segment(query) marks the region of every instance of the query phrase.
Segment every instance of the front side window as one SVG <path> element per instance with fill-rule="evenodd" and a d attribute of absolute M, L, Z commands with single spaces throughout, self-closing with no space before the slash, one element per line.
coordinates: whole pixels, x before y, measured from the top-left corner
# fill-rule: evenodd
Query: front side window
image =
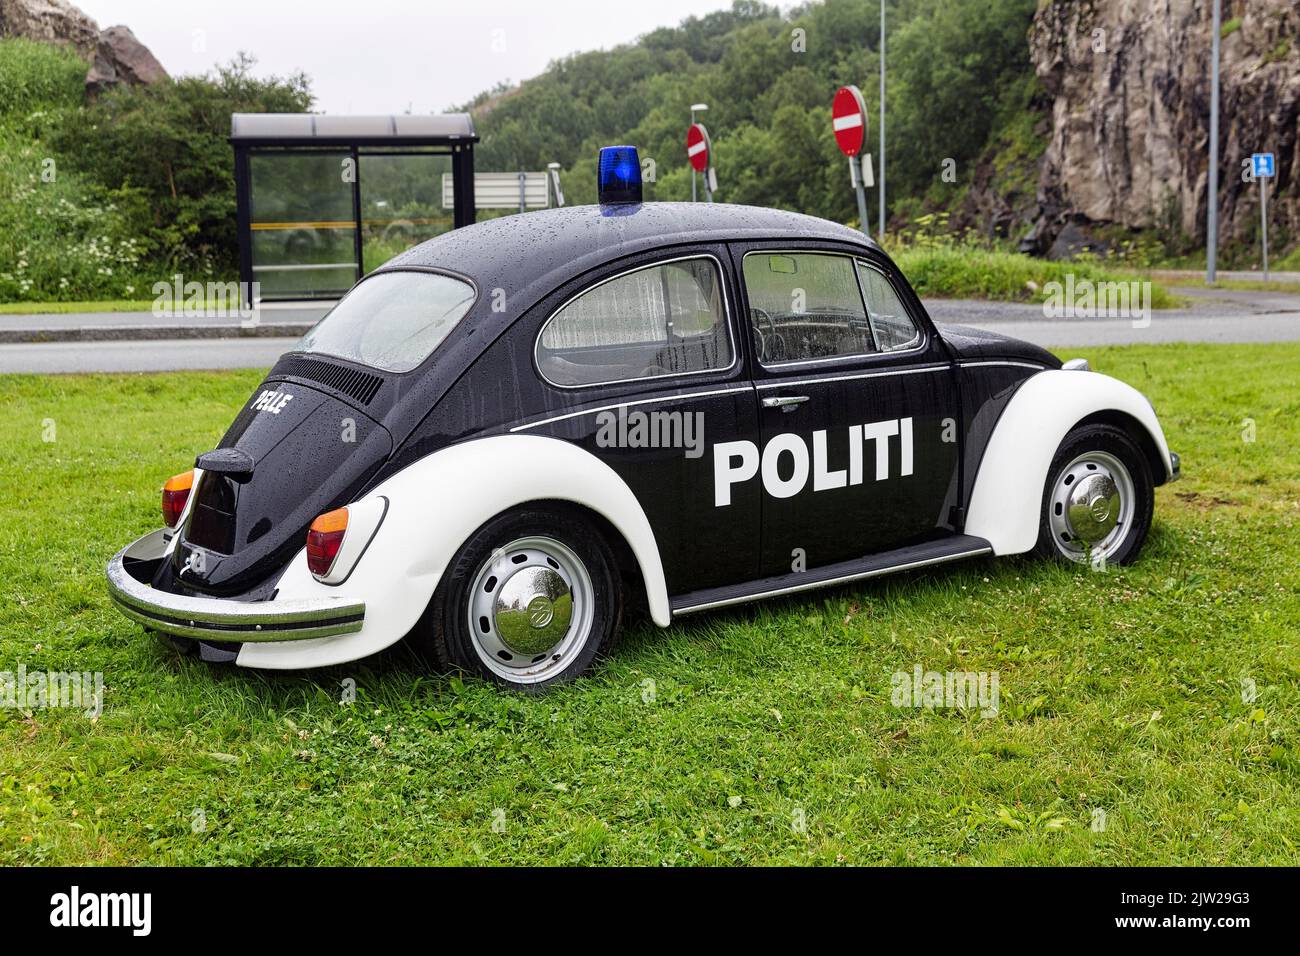
<path fill-rule="evenodd" d="M 870 321 L 881 351 L 892 351 L 911 347 L 919 341 L 920 333 L 889 280 L 880 271 L 864 262 L 859 262 L 858 267 Z"/>
<path fill-rule="evenodd" d="M 727 326 L 721 275 L 713 259 L 695 258 L 645 267 L 600 283 L 563 306 L 543 328 L 536 347 L 539 371 L 551 383 L 562 386 L 606 384 L 643 378 L 694 373 L 727 368 L 734 362 Z"/>
<path fill-rule="evenodd" d="M 763 252 L 746 254 L 742 267 L 760 362 L 766 365 L 857 356 L 876 351 L 858 283 L 854 260 L 842 255 L 808 252 L 774 253 Z"/>
<path fill-rule="evenodd" d="M 431 354 L 469 310 L 477 296 L 474 287 L 467 282 L 447 275 L 409 271 L 379 273 L 359 283 L 298 343 L 297 350 L 334 356 L 399 374 L 412 370 Z"/>

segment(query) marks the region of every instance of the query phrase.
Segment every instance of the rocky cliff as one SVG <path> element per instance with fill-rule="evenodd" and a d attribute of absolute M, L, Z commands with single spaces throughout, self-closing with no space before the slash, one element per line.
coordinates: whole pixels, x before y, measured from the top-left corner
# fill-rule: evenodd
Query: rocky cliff
<path fill-rule="evenodd" d="M 1204 241 L 1207 202 L 1211 31 L 1211 0 L 1045 0 L 1036 13 L 1029 39 L 1035 69 L 1051 101 L 1051 134 L 1040 164 L 1036 222 L 1022 245 L 1027 250 L 1064 255 L 1098 225 L 1179 230 L 1188 237 Z M 1292 240 L 1300 234 L 1300 6 L 1295 0 L 1223 0 L 1221 62 L 1219 215 L 1222 242 L 1252 240 L 1259 225 L 1258 185 L 1242 179 L 1243 162 L 1256 151 L 1276 153 L 1278 177 L 1270 184 L 1270 229 L 1279 225 Z"/>
<path fill-rule="evenodd" d="M 66 0 L 0 0 L 0 37 L 20 37 L 43 42 L 59 43 L 72 47 L 91 65 L 86 82 L 89 91 L 94 92 L 117 83 L 140 84 L 166 79 L 168 74 L 154 56 L 134 35 L 127 26 L 114 26 L 101 31 L 96 22 Z"/>

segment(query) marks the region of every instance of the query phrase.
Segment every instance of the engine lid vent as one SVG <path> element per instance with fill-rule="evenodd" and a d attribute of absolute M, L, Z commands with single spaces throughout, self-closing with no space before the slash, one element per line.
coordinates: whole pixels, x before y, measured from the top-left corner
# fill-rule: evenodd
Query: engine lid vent
<path fill-rule="evenodd" d="M 366 406 L 370 403 L 384 382 L 384 377 L 359 370 L 311 358 L 291 356 L 283 358 L 276 364 L 268 378 L 273 379 L 279 376 L 290 376 L 314 382 L 344 394 Z"/>

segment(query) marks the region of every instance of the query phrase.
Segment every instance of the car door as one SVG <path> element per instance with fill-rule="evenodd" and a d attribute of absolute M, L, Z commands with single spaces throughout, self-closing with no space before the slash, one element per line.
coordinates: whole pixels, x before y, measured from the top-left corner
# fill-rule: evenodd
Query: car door
<path fill-rule="evenodd" d="M 761 486 L 760 572 L 772 577 L 864 557 L 953 534 L 959 458 L 958 395 L 947 351 L 885 260 L 860 249 L 813 243 L 733 244 L 732 257 L 743 284 L 743 306 L 758 398 L 762 450 L 755 479 Z"/>

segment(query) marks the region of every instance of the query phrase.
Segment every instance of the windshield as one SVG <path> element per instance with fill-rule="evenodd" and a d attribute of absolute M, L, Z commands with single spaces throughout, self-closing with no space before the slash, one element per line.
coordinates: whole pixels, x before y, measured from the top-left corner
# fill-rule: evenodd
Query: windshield
<path fill-rule="evenodd" d="M 431 354 L 467 312 L 475 300 L 475 290 L 468 282 L 448 276 L 430 273 L 402 271 L 378 274 L 357 284 L 298 344 L 298 350 L 335 356 L 392 372 L 409 372 Z"/>

